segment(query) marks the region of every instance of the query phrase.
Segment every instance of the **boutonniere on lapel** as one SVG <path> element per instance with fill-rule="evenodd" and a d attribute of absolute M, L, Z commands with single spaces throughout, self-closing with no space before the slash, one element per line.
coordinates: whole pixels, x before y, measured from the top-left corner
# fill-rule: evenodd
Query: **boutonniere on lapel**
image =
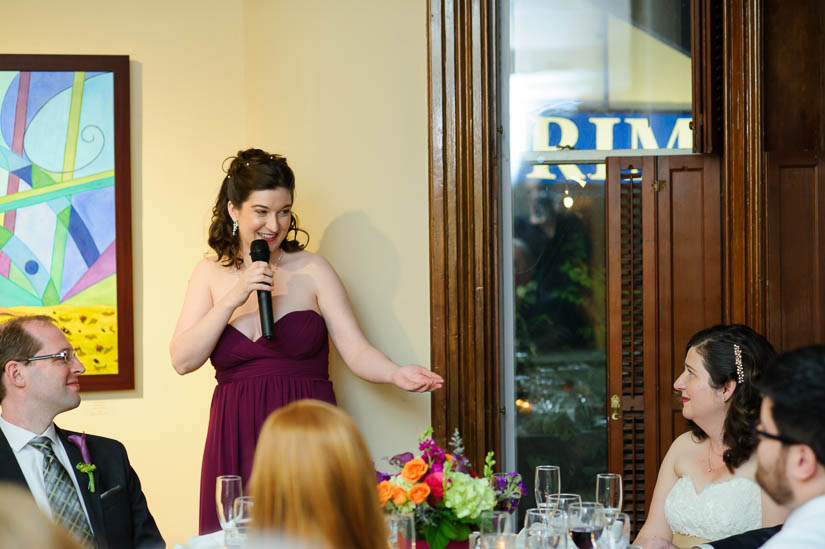
<path fill-rule="evenodd" d="M 83 462 L 76 465 L 76 468 L 82 473 L 86 473 L 89 478 L 88 488 L 91 493 L 95 493 L 95 486 L 93 474 L 97 467 L 91 462 L 91 457 L 87 446 L 84 432 L 82 435 L 69 435 L 68 438 L 70 442 L 77 446 L 80 450 Z"/>

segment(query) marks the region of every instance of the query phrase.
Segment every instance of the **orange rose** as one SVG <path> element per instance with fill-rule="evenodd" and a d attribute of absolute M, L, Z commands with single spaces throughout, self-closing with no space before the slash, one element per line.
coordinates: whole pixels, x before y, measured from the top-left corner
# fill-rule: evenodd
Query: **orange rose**
<path fill-rule="evenodd" d="M 453 455 L 448 453 L 446 453 L 445 456 L 445 460 L 448 461 L 452 461 L 453 459 Z"/>
<path fill-rule="evenodd" d="M 401 476 L 406 480 L 412 483 L 415 483 L 425 475 L 428 469 L 427 463 L 421 458 L 414 458 L 406 463 L 402 469 Z"/>
<path fill-rule="evenodd" d="M 425 501 L 429 495 L 431 491 L 428 485 L 423 483 L 419 483 L 410 488 L 409 495 L 410 500 L 417 505 Z"/>
<path fill-rule="evenodd" d="M 388 481 L 382 481 L 378 486 L 378 492 L 380 504 L 381 507 L 385 506 L 388 500 L 392 497 L 393 493 L 393 485 Z"/>
<path fill-rule="evenodd" d="M 398 505 L 402 505 L 407 502 L 408 497 L 406 491 L 401 487 L 393 484 L 392 488 L 393 492 L 392 493 L 392 500 L 394 504 Z"/>

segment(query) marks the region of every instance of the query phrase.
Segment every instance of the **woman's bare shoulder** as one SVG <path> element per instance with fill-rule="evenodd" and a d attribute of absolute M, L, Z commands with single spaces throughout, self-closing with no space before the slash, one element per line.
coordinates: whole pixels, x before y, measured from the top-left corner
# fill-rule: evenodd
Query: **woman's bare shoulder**
<path fill-rule="evenodd" d="M 331 269 L 331 266 L 325 258 L 319 254 L 304 250 L 284 254 L 281 262 L 281 266 L 286 269 L 298 271 L 316 272 Z"/>
<path fill-rule="evenodd" d="M 694 459 L 701 443 L 697 440 L 691 432 L 685 432 L 676 438 L 671 445 L 668 451 L 665 459 L 671 463 L 678 476 L 682 476 L 685 472 L 685 467 L 690 461 Z"/>
<path fill-rule="evenodd" d="M 231 273 L 233 267 L 228 267 L 218 260 L 217 256 L 213 254 L 204 257 L 197 262 L 193 271 L 192 278 L 211 280 L 225 276 Z"/>

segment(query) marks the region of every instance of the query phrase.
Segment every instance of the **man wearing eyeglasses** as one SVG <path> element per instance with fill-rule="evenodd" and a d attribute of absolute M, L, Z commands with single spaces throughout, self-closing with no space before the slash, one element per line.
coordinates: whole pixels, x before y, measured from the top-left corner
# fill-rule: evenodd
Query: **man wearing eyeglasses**
<path fill-rule="evenodd" d="M 791 509 L 791 513 L 781 530 L 764 545 L 764 549 L 795 549 L 818 548 L 825 546 L 825 346 L 810 346 L 783 354 L 767 369 L 757 384 L 764 396 L 757 430 L 760 440 L 757 450 L 758 467 L 756 478 L 767 494 L 778 503 Z"/>
<path fill-rule="evenodd" d="M 65 336 L 48 316 L 18 317 L 0 325 L 0 474 L 0 481 L 13 482 L 27 487 L 41 510 L 66 529 L 85 547 L 111 548 L 132 547 L 149 548 L 166 547 L 148 507 L 138 477 L 130 465 L 125 449 L 119 441 L 91 435 L 84 436 L 87 453 L 82 452 L 80 438 L 69 440 L 69 436 L 80 435 L 59 429 L 53 421 L 58 414 L 76 408 L 80 403 L 79 377 L 85 370 Z M 80 466 L 90 461 L 95 469 Z"/>

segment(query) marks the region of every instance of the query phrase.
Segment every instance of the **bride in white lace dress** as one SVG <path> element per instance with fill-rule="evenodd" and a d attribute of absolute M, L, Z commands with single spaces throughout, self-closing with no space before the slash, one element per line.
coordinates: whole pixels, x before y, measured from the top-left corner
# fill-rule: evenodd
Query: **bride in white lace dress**
<path fill-rule="evenodd" d="M 681 393 L 684 415 L 691 429 L 672 443 L 661 465 L 646 521 L 634 543 L 647 548 L 671 547 L 690 548 L 695 544 L 723 538 L 750 530 L 782 523 L 787 512 L 776 505 L 755 483 L 757 436 L 752 432 L 759 415 L 760 397 L 751 381 L 776 354 L 769 342 L 745 325 L 714 326 L 695 334 L 688 343 L 684 371 L 674 383 L 674 388 Z"/>

